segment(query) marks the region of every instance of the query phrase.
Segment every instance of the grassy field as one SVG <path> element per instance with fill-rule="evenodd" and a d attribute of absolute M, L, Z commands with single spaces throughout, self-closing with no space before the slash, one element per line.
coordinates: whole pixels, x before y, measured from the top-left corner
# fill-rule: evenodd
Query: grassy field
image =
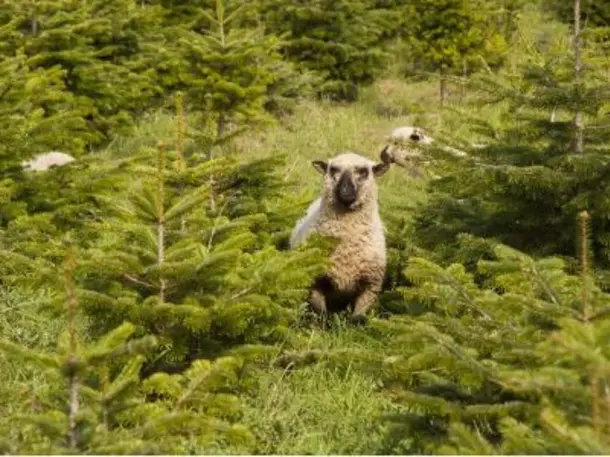
<path fill-rule="evenodd" d="M 359 371 L 357 367 L 333 368 L 322 363 L 290 373 L 282 369 L 270 368 L 257 374 L 255 383 L 244 397 L 245 405 L 243 422 L 257 434 L 260 453 L 337 454 L 390 452 L 385 447 L 387 432 L 379 418 L 393 410 L 392 402 L 381 393 L 373 374 Z M 320 177 L 310 164 L 311 159 L 330 157 L 347 149 L 376 159 L 387 137 L 394 127 L 413 124 L 425 127 L 432 134 L 441 127 L 440 117 L 436 111 L 436 86 L 435 82 L 411 84 L 386 79 L 365 92 L 360 103 L 338 106 L 322 102 L 305 101 L 299 105 L 294 115 L 284 122 L 239 138 L 232 147 L 232 153 L 254 158 L 286 153 L 289 158 L 285 166 L 285 181 L 296 184 L 305 199 L 314 199 L 320 185 Z M 46 309 L 52 298 L 45 290 L 12 290 L 0 292 L 0 336 L 33 348 L 46 349 L 53 346 L 63 325 L 62 321 L 51 316 Z M 43 377 L 20 362 L 0 359 L 5 368 L 0 371 L 0 403 L 4 405 L 0 421 L 23 404 L 23 395 L 31 398 L 30 405 L 35 408 L 38 393 L 51 387 Z M 414 178 L 405 169 L 393 168 L 380 181 L 380 204 L 383 218 L 399 211 L 408 221 L 410 214 L 405 209 L 425 199 L 425 179 Z M 158 141 L 172 141 L 175 129 L 170 115 L 155 113 L 143 120 L 133 135 L 127 138 L 117 138 L 106 150 L 99 153 L 100 161 L 126 154 L 144 145 L 153 145 Z M 316 330 L 302 331 L 301 349 L 339 348 L 357 351 L 361 348 L 383 351 L 383 343 L 368 337 L 362 330 L 339 326 L 330 332 Z M 447 117 L 442 128 L 461 128 L 454 118 Z M 29 433 L 28 428 L 13 427 L 14 433 Z M 219 453 L 231 452 L 231 449 L 217 449 Z"/>

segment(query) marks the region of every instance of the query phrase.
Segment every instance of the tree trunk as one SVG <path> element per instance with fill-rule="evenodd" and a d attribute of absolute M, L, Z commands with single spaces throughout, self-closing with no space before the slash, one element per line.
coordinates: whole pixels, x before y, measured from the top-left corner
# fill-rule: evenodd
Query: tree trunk
<path fill-rule="evenodd" d="M 574 52 L 574 80 L 579 98 L 581 94 L 582 63 L 581 58 L 581 37 L 580 22 L 581 0 L 574 0 L 574 34 L 573 38 Z M 579 108 L 577 108 L 574 118 L 575 136 L 575 149 L 576 153 L 583 154 L 583 127 L 582 114 Z"/>
<path fill-rule="evenodd" d="M 462 60 L 462 78 L 460 86 L 460 102 L 464 102 L 463 101 L 466 95 L 466 85 L 468 72 L 466 60 Z"/>
<path fill-rule="evenodd" d="M 71 368 L 70 366 L 71 373 L 68 380 L 69 386 L 69 411 L 68 415 L 69 437 L 69 445 L 71 450 L 76 452 L 78 449 L 78 440 L 77 417 L 80 409 L 79 394 L 79 378 L 76 369 L 76 364 L 78 360 L 77 349 L 76 317 L 77 307 L 76 288 L 74 282 L 74 277 L 75 263 L 74 254 L 70 246 L 67 255 L 65 273 L 65 285 L 67 304 L 67 327 L 69 339 L 69 353 Z"/>
<path fill-rule="evenodd" d="M 176 134 L 176 149 L 178 154 L 179 164 L 179 169 L 181 176 L 181 180 L 183 180 L 186 171 L 185 148 L 186 118 L 184 111 L 184 96 L 182 92 L 175 93 Z M 181 232 L 186 234 L 186 216 L 181 216 Z M 185 185 L 183 181 L 180 187 L 180 193 L 184 192 Z"/>
<path fill-rule="evenodd" d="M 444 105 L 446 94 L 446 82 L 443 69 L 442 66 L 439 71 L 439 91 L 440 107 L 442 108 Z"/>
<path fill-rule="evenodd" d="M 166 225 L 164 204 L 165 188 L 164 176 L 165 168 L 165 152 L 163 144 L 159 144 L 158 171 L 157 204 L 157 264 L 159 269 L 162 269 L 164 264 L 165 246 L 165 225 Z M 166 280 L 160 272 L 159 285 L 159 298 L 161 302 L 165 302 Z"/>
<path fill-rule="evenodd" d="M 226 119 L 223 112 L 220 112 L 217 120 L 216 143 L 221 147 L 224 138 L 226 127 Z M 216 207 L 214 192 L 214 179 L 213 174 L 210 178 L 210 210 L 215 213 Z M 210 148 L 208 152 L 208 160 L 212 160 L 212 148 Z"/>
<path fill-rule="evenodd" d="M 161 270 L 164 264 L 164 255 L 165 233 L 165 223 L 162 215 L 160 215 L 157 225 L 157 244 L 158 249 L 157 256 L 158 256 L 157 261 L 158 266 Z M 161 302 L 165 302 L 165 294 L 166 284 L 165 280 L 161 274 L 159 286 L 159 298 Z"/>
<path fill-rule="evenodd" d="M 217 142 L 221 143 L 223 139 L 225 134 L 226 126 L 226 119 L 224 113 L 220 112 L 217 123 L 217 129 L 216 136 Z"/>

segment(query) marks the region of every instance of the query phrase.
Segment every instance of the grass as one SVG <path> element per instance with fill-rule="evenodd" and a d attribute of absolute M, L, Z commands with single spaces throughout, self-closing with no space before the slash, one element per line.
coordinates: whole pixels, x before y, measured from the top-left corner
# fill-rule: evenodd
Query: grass
<path fill-rule="evenodd" d="M 256 451 L 265 454 L 375 454 L 384 446 L 385 430 L 378 416 L 392 409 L 392 403 L 379 392 L 374 379 L 354 370 L 338 370 L 319 364 L 292 373 L 274 372 L 258 378 L 258 395 L 247 404 L 244 417 L 245 423 L 250 425 L 262 446 Z"/>
<path fill-rule="evenodd" d="M 52 317 L 48 310 L 48 305 L 53 301 L 53 296 L 49 291 L 42 289 L 32 290 L 0 288 L 0 339 L 5 339 L 20 344 L 37 351 L 52 351 L 63 328 L 64 322 Z M 2 368 L 0 372 L 0 406 L 0 430 L 7 430 L 11 433 L 1 438 L 9 441 L 14 440 L 18 433 L 22 434 L 27 433 L 29 429 L 15 427 L 7 422 L 11 415 L 23 413 L 36 407 L 41 393 L 52 387 L 48 384 L 45 374 L 38 369 L 15 358 L 8 357 L 0 351 L 0 364 Z"/>

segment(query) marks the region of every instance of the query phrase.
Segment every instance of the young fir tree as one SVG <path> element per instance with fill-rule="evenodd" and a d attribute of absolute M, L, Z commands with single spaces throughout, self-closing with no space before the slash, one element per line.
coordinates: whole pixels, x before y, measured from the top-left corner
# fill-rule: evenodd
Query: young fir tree
<path fill-rule="evenodd" d="M 102 331 L 127 318 L 136 325 L 159 336 L 164 346 L 158 361 L 147 366 L 148 373 L 162 367 L 168 370 L 180 369 L 197 357 L 217 356 L 243 343 L 269 343 L 289 336 L 289 328 L 296 319 L 298 308 L 312 279 L 325 266 L 323 251 L 315 250 L 280 252 L 275 245 L 283 235 L 278 230 L 282 216 L 267 206 L 280 203 L 271 196 L 278 190 L 266 185 L 275 179 L 274 161 L 260 161 L 244 164 L 228 158 L 206 160 L 204 152 L 185 158 L 179 147 L 177 151 L 144 151 L 141 164 L 134 165 L 133 173 L 143 178 L 134 182 L 126 199 L 104 198 L 110 216 L 98 225 L 102 238 L 89 252 L 88 271 L 83 283 L 87 312 Z M 212 188 L 210 175 L 214 175 L 215 207 L 206 211 Z M 156 154 L 156 167 L 149 163 Z"/>
<path fill-rule="evenodd" d="M 396 34 L 402 22 L 404 2 L 378 2 L 366 0 L 354 1 L 338 1 L 318 0 L 311 2 L 295 2 L 291 0 L 261 0 L 260 9 L 266 29 L 287 39 L 282 48 L 283 54 L 300 67 L 314 72 L 322 80 L 316 91 L 320 94 L 334 98 L 352 100 L 356 98 L 358 85 L 369 83 L 383 71 L 388 54 L 384 47 L 385 42 Z"/>
<path fill-rule="evenodd" d="M 242 24 L 252 7 L 244 3 L 216 0 L 213 7 L 200 6 L 192 9 L 193 16 L 185 26 L 176 29 L 180 35 L 179 50 L 182 56 L 178 64 L 182 66 L 181 84 L 190 104 L 213 119 L 216 128 L 214 143 L 221 144 L 261 121 L 268 120 L 264 109 L 270 88 L 277 82 L 276 70 L 285 69 L 277 50 L 279 42 L 276 36 L 264 34 L 262 27 L 247 27 Z"/>
<path fill-rule="evenodd" d="M 164 9 L 164 32 L 166 43 L 157 55 L 154 64 L 163 86 L 172 91 L 181 90 L 187 92 L 190 98 L 199 100 L 192 108 L 217 107 L 216 118 L 224 108 L 229 119 L 235 115 L 252 119 L 261 117 L 259 101 L 267 112 L 280 116 L 293 111 L 296 101 L 311 94 L 313 85 L 317 83 L 317 78 L 309 72 L 297 70 L 296 65 L 281 58 L 276 51 L 280 43 L 276 37 L 264 33 L 256 11 L 257 3 L 238 0 L 194 0 L 168 1 L 157 1 Z M 191 80 L 198 81 L 202 88 L 192 89 Z M 202 69 L 196 62 L 207 62 L 209 69 Z M 205 89 L 218 92 L 218 96 L 206 95 Z M 240 112 L 241 108 L 247 108 L 247 113 Z M 182 36 L 184 40 L 176 40 L 176 36 Z"/>
<path fill-rule="evenodd" d="M 236 398 L 225 392 L 231 385 L 240 366 L 238 359 L 224 358 L 213 362 L 198 360 L 182 375 L 156 375 L 144 381 L 140 377 L 141 367 L 158 342 L 151 336 L 133 339 L 136 327 L 126 321 L 95 341 L 84 341 L 76 327 L 78 307 L 76 286 L 73 278 L 75 274 L 74 253 L 69 251 L 64 270 L 65 299 L 67 319 L 66 331 L 60 336 L 56 353 L 40 353 L 4 340 L 0 342 L 0 347 L 6 354 L 37 365 L 47 378 L 49 389 L 36 401 L 40 406 L 32 411 L 24 411 L 12 418 L 11 429 L 6 431 L 4 447 L 11 452 L 56 454 L 61 453 L 96 454 L 119 453 L 206 453 L 223 440 L 235 449 L 248 445 L 251 437 L 245 428 L 229 423 L 238 406 Z M 38 428 L 38 433 L 30 433 L 30 427 Z"/>
<path fill-rule="evenodd" d="M 88 157 L 79 157 L 76 161 L 61 167 L 53 167 L 45 171 L 26 171 L 16 170 L 12 176 L 14 184 L 11 204 L 20 209 L 19 213 L 6 213 L 6 221 L 0 229 L 0 258 L 5 260 L 0 268 L 1 284 L 19 284 L 29 286 L 33 284 L 43 284 L 55 276 L 54 270 L 63 258 L 63 250 L 60 239 L 67 232 L 74 234 L 74 245 L 84 248 L 94 246 L 101 234 L 97 225 L 105 216 L 99 201 L 99 195 L 120 195 L 125 192 L 128 181 L 126 165 L 129 159 L 117 161 L 101 160 L 97 155 Z"/>
<path fill-rule="evenodd" d="M 543 45 L 527 41 L 521 43 L 528 50 L 527 59 L 520 65 L 518 73 L 476 78 L 472 84 L 483 92 L 480 103 L 496 103 L 503 112 L 502 122 L 497 124 L 477 116 L 474 109 L 459 111 L 463 119 L 470 119 L 477 133 L 487 138 L 487 147 L 481 148 L 465 145 L 469 156 L 459 162 L 459 167 L 434 183 L 431 200 L 419 213 L 417 227 L 418 238 L 426 247 L 451 244 L 456 234 L 466 232 L 483 237 L 494 237 L 507 244 L 530 253 L 545 255 L 557 254 L 575 256 L 576 213 L 585 208 L 591 213 L 593 232 L 592 248 L 601 268 L 608 267 L 608 214 L 606 177 L 609 164 L 606 101 L 610 88 L 603 68 L 595 67 L 598 48 L 591 41 L 583 42 L 578 32 L 573 37 L 561 37 L 561 41 L 543 52 L 537 50 Z M 579 51 L 570 53 L 565 44 L 570 43 L 571 48 Z"/>
<path fill-rule="evenodd" d="M 610 3 L 606 0 L 590 1 L 592 0 L 582 0 L 580 8 L 581 21 L 588 26 L 596 28 L 599 27 L 607 27 L 610 19 Z M 542 7 L 555 14 L 557 18 L 566 23 L 572 24 L 574 19 L 574 6 L 572 1 L 552 0 L 542 0 Z"/>
<path fill-rule="evenodd" d="M 0 108 L 2 127 L 0 137 L 0 168 L 3 177 L 0 186 L 0 224 L 3 231 L 2 248 L 15 252 L 24 247 L 26 253 L 39 261 L 54 253 L 50 238 L 77 223 L 83 223 L 94 214 L 95 209 L 90 200 L 92 187 L 98 189 L 107 182 L 102 172 L 88 171 L 74 175 L 70 167 L 41 173 L 21 171 L 21 163 L 36 154 L 54 150 L 65 151 L 79 158 L 88 145 L 100 139 L 98 133 L 88 122 L 90 103 L 82 99 L 74 73 L 91 71 L 102 53 L 120 54 L 121 46 L 114 46 L 121 40 L 119 29 L 108 30 L 109 20 L 98 17 L 94 22 L 83 21 L 83 8 L 94 4 L 82 5 L 68 2 L 60 5 L 50 2 L 5 2 L 1 4 L 0 24 L 0 74 L 2 81 L 0 91 Z M 94 41 L 91 35 L 75 32 L 73 28 L 82 21 L 89 33 L 98 32 Z M 96 12 L 103 16 L 119 3 L 115 2 Z M 96 67 L 93 78 L 105 77 L 101 67 Z M 99 92 L 92 95 L 96 103 L 105 103 Z M 117 43 L 107 37 L 116 32 Z M 109 81 L 106 77 L 102 84 L 105 88 Z"/>
<path fill-rule="evenodd" d="M 87 120 L 88 124 L 86 143 L 104 141 L 112 132 L 119 131 L 130 125 L 134 115 L 149 107 L 160 88 L 157 83 L 155 69 L 150 64 L 149 56 L 155 52 L 156 28 L 160 28 L 160 10 L 133 0 L 122 0 L 82 2 L 73 0 L 46 1 L 3 2 L 3 13 L 10 17 L 13 26 L 14 46 L 13 51 L 28 56 L 31 69 L 62 69 L 62 81 L 66 89 L 74 95 L 75 102 L 74 111 Z"/>
<path fill-rule="evenodd" d="M 526 369 L 516 366 L 503 370 L 499 373 L 503 384 L 517 395 L 528 397 L 536 402 L 536 414 L 527 419 L 508 416 L 499 422 L 498 429 L 502 439 L 490 441 L 478 430 L 457 423 L 452 425 L 450 431 L 451 444 L 443 450 L 450 453 L 547 454 L 607 454 L 610 450 L 610 431 L 608 419 L 610 401 L 608 369 L 610 365 L 610 355 L 607 350 L 608 326 L 607 294 L 601 294 L 592 280 L 588 245 L 589 239 L 589 214 L 583 211 L 580 222 L 580 247 L 581 281 L 571 289 L 578 294 L 568 303 L 557 301 L 559 306 L 566 308 L 569 312 L 560 319 L 555 319 L 555 325 L 545 338 L 532 347 L 530 353 L 537 366 Z"/>
<path fill-rule="evenodd" d="M 447 440 L 452 424 L 472 427 L 491 440 L 498 440 L 498 421 L 505 417 L 528 418 L 534 407 L 527 396 L 513 392 L 504 384 L 500 374 L 505 368 L 518 367 L 526 370 L 534 366 L 531 354 L 534 342 L 543 340 L 546 330 L 555 319 L 570 312 L 557 306 L 555 300 L 573 301 L 575 293 L 566 287 L 575 282 L 561 270 L 562 264 L 556 259 L 533 260 L 500 244 L 493 249 L 495 260 L 480 262 L 476 276 L 466 271 L 463 265 L 455 263 L 444 268 L 420 257 L 411 258 L 404 273 L 411 286 L 397 288 L 403 297 L 403 312 L 406 316 L 397 316 L 386 323 L 376 323 L 386 338 L 391 338 L 396 346 L 383 361 L 385 386 L 401 407 L 392 423 L 389 445 L 393 452 L 436 453 Z M 473 250 L 472 240 L 463 239 L 463 249 Z M 399 346 L 410 348 L 400 352 Z"/>
<path fill-rule="evenodd" d="M 17 217 L 26 213 L 27 204 L 20 196 L 27 188 L 21 168 L 22 161 L 31 159 L 33 155 L 55 149 L 70 151 L 76 155 L 82 151 L 85 145 L 91 138 L 85 121 L 77 109 L 77 101 L 65 86 L 65 72 L 60 68 L 38 68 L 32 58 L 25 54 L 21 42 L 20 28 L 24 18 L 12 10 L 15 6 L 14 1 L 7 4 L 0 4 L 0 176 L 0 227 Z"/>
<path fill-rule="evenodd" d="M 431 71 L 439 75 L 439 93 L 441 106 L 446 98 L 446 78 L 451 75 L 466 76 L 483 64 L 496 68 L 502 61 L 502 54 L 506 50 L 507 44 L 501 29 L 494 27 L 494 20 L 498 22 L 499 14 L 495 10 L 493 3 L 474 0 L 419 0 L 409 5 L 409 25 L 405 33 L 411 48 L 410 52 L 415 61 L 414 66 L 419 71 Z"/>

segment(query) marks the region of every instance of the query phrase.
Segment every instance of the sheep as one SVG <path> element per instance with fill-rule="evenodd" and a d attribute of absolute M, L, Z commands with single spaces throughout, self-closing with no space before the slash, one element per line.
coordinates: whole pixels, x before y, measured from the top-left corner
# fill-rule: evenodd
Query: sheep
<path fill-rule="evenodd" d="M 420 162 L 423 158 L 417 147 L 421 145 L 428 145 L 434 142 L 433 138 L 429 137 L 422 128 L 411 126 L 404 126 L 393 129 L 387 140 L 387 144 L 383 149 L 381 153 L 382 160 L 392 162 L 402 167 L 410 170 L 411 174 L 417 176 L 421 175 L 420 170 L 416 167 L 410 166 L 415 162 Z"/>
<path fill-rule="evenodd" d="M 23 170 L 30 171 L 45 171 L 52 167 L 58 166 L 62 166 L 74 161 L 74 157 L 62 152 L 54 151 L 36 155 L 32 160 L 24 161 L 21 164 Z"/>
<path fill-rule="evenodd" d="M 387 143 L 381 153 L 382 159 L 391 161 L 404 168 L 408 168 L 413 175 L 421 176 L 421 171 L 417 165 L 421 165 L 431 161 L 425 157 L 418 148 L 422 145 L 429 145 L 435 142 L 435 139 L 427 135 L 421 127 L 407 126 L 394 128 L 388 138 Z M 439 149 L 456 157 L 461 159 L 470 158 L 470 155 L 465 151 L 446 145 L 441 145 Z M 481 148 L 486 146 L 481 144 L 472 144 L 473 148 Z"/>
<path fill-rule="evenodd" d="M 331 254 L 329 271 L 314 280 L 310 288 L 307 303 L 319 314 L 326 316 L 328 312 L 347 308 L 350 304 L 354 306 L 349 320 L 355 324 L 365 324 L 367 320 L 366 313 L 375 303 L 382 286 L 386 269 L 386 246 L 384 228 L 378 209 L 378 192 L 376 180 L 387 172 L 392 161 L 387 157 L 378 163 L 352 152 L 346 152 L 327 161 L 321 160 L 312 161 L 313 167 L 324 176 L 322 195 L 311 204 L 305 216 L 296 223 L 290 238 L 290 247 L 295 248 L 306 240 L 308 235 L 314 232 L 337 239 L 338 243 Z"/>

